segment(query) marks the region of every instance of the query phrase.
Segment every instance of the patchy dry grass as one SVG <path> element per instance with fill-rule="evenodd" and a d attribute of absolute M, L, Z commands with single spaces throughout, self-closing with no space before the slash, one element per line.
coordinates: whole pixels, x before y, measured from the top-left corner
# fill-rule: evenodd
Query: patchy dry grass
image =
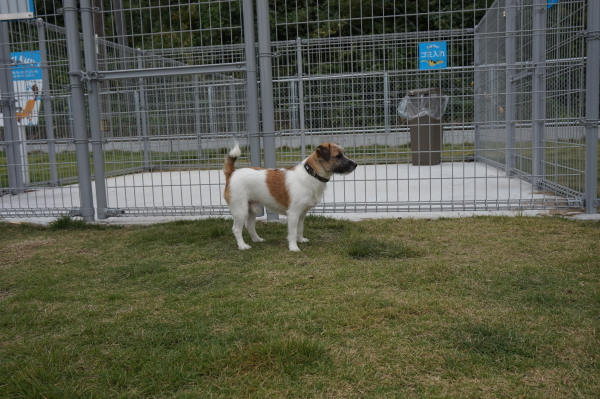
<path fill-rule="evenodd" d="M 267 398 L 526 397 L 598 397 L 600 390 L 598 330 L 600 326 L 600 224 L 556 218 L 471 218 L 448 220 L 376 220 L 357 223 L 310 216 L 306 223 L 306 236 L 312 241 L 301 245 L 302 253 L 287 252 L 285 225 L 260 223 L 256 229 L 268 241 L 254 244 L 251 251 L 237 251 L 228 220 L 218 219 L 119 228 L 84 225 L 63 219 L 48 228 L 0 223 L 0 398 L 200 398 Z"/>

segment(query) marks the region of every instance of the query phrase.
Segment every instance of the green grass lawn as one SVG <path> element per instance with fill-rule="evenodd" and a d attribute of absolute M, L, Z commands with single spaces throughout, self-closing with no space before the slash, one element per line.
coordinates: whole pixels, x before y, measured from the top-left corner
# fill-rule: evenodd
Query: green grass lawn
<path fill-rule="evenodd" d="M 256 230 L 267 240 L 246 251 L 238 251 L 227 219 L 215 219 L 126 227 L 88 225 L 63 219 L 49 227 L 0 223 L 0 398 L 403 398 L 407 397 L 488 398 L 592 398 L 600 396 L 600 223 L 574 221 L 556 217 L 486 217 L 432 220 L 397 219 L 350 222 L 311 216 L 306 221 L 306 237 L 310 239 L 299 253 L 288 252 L 284 223 L 259 223 Z"/>

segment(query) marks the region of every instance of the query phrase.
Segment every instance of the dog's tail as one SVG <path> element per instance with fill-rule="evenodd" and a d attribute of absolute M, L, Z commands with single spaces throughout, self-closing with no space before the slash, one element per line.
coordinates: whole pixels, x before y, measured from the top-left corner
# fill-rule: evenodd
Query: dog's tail
<path fill-rule="evenodd" d="M 241 156 L 241 151 L 237 140 L 234 147 L 230 151 L 226 157 L 224 163 L 224 171 L 227 182 L 235 170 L 235 163 L 237 159 Z"/>

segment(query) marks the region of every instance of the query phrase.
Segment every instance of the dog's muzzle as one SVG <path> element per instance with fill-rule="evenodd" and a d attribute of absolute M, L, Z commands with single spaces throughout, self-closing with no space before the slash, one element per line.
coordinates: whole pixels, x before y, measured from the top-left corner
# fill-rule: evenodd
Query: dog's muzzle
<path fill-rule="evenodd" d="M 356 169 L 357 165 L 358 164 L 350 159 L 346 158 L 345 158 L 343 162 L 336 166 L 333 172 L 339 174 L 347 174 L 351 173 Z"/>

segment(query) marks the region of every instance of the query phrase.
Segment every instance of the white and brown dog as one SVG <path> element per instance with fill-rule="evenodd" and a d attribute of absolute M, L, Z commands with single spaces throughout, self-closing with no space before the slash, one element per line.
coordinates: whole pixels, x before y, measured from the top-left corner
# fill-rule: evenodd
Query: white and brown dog
<path fill-rule="evenodd" d="M 348 174 L 354 171 L 357 164 L 345 156 L 343 148 L 335 143 L 323 143 L 317 147 L 316 151 L 304 160 L 300 165 L 285 169 L 247 168 L 235 169 L 235 162 L 242 153 L 237 143 L 224 160 L 224 170 L 226 181 L 224 196 L 234 221 L 232 229 L 240 250 L 252 248 L 244 242 L 242 235 L 243 226 L 245 225 L 253 241 L 260 242 L 264 240 L 257 235 L 255 228 L 256 215 L 262 208 L 258 205 L 263 205 L 271 212 L 287 215 L 289 250 L 299 251 L 297 243 L 309 241 L 303 237 L 304 221 L 306 213 L 322 199 L 326 184 L 333 174 Z"/>

